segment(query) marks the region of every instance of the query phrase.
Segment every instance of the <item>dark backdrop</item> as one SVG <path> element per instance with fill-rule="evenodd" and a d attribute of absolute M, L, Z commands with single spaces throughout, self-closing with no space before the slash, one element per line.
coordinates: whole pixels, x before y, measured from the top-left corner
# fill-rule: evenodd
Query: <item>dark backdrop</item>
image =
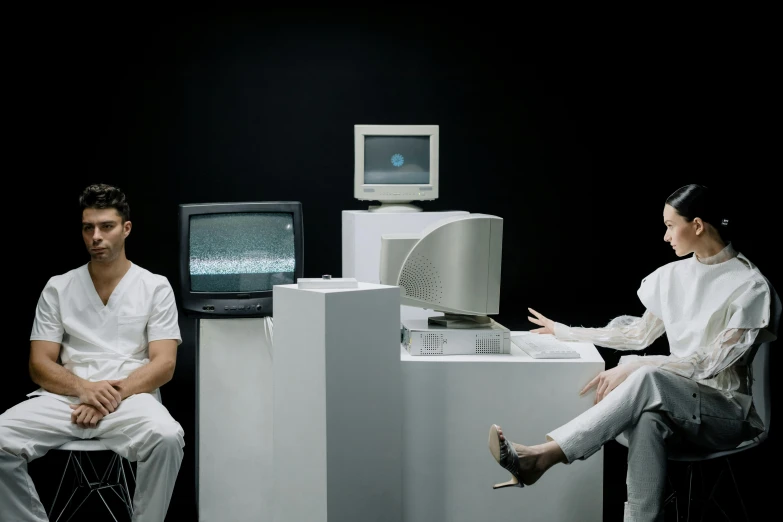
<path fill-rule="evenodd" d="M 13 254 L 14 305 L 9 307 L 0 412 L 18 402 L 36 386 L 27 378 L 28 339 L 36 302 L 47 279 L 88 261 L 79 233 L 78 192 L 90 182 L 118 184 L 129 196 L 133 226 L 126 255 L 138 265 L 168 277 L 178 293 L 177 204 L 193 202 L 299 200 L 304 206 L 304 277 L 341 273 L 341 210 L 368 207 L 353 198 L 353 124 L 440 124 L 440 199 L 422 204 L 425 210 L 466 210 L 504 217 L 503 271 L 499 322 L 512 329 L 528 329 L 526 306 L 570 325 L 601 326 L 617 315 L 643 313 L 635 292 L 644 275 L 676 258 L 663 239 L 662 209 L 667 195 L 686 183 L 722 184 L 731 191 L 730 211 L 738 230 L 735 243 L 780 289 L 783 273 L 771 239 L 780 237 L 779 195 L 769 184 L 780 168 L 769 168 L 773 135 L 764 128 L 774 106 L 765 33 L 739 23 L 732 31 L 697 23 L 643 30 L 631 25 L 614 39 L 599 31 L 528 34 L 537 24 L 529 18 L 515 22 L 496 15 L 491 23 L 477 15 L 446 20 L 440 11 L 390 14 L 270 10 L 251 14 L 62 14 L 26 24 L 13 63 L 8 111 L 15 117 L 9 154 L 22 160 L 7 168 L 10 235 L 5 251 Z M 194 476 L 194 321 L 184 315 L 176 376 L 163 390 L 167 407 L 185 428 L 187 447 L 167 520 L 195 520 Z M 770 461 L 776 442 L 773 432 L 768 442 L 737 459 L 734 467 L 749 509 L 758 514 L 773 506 L 774 493 L 758 473 Z M 626 450 L 611 441 L 605 448 L 605 521 L 621 520 Z M 64 460 L 55 452 L 29 465 L 40 493 L 48 506 Z M 618 362 L 615 351 L 600 348 L 609 368 Z M 665 351 L 665 338 L 650 349 Z M 433 425 L 433 436 L 448 436 Z"/>

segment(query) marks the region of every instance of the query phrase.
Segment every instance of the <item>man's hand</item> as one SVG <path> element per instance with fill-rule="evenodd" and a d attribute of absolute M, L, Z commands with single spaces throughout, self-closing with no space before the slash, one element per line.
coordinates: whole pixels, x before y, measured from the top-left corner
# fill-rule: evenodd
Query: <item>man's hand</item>
<path fill-rule="evenodd" d="M 554 321 L 550 320 L 531 308 L 528 308 L 529 311 L 537 317 L 535 318 L 529 316 L 528 319 L 532 322 L 542 327 L 535 329 L 529 331 L 533 333 L 546 334 L 550 334 L 554 335 Z"/>
<path fill-rule="evenodd" d="M 593 379 L 580 391 L 580 395 L 582 395 L 594 387 L 596 388 L 596 392 L 594 403 L 595 405 L 602 400 L 615 388 L 620 384 L 634 371 L 639 368 L 639 365 L 633 364 L 622 364 L 601 372 Z"/>
<path fill-rule="evenodd" d="M 109 380 L 107 381 L 120 395 L 121 400 L 124 400 L 126 394 L 124 389 L 122 388 L 125 383 L 126 379 L 118 379 L 116 380 Z"/>
<path fill-rule="evenodd" d="M 95 428 L 97 424 L 104 416 L 97 408 L 88 404 L 83 404 L 75 405 L 73 404 L 69 406 L 74 410 L 71 415 L 71 421 L 79 426 L 83 428 Z"/>
<path fill-rule="evenodd" d="M 79 392 L 79 398 L 82 404 L 93 406 L 104 416 L 115 411 L 122 399 L 120 392 L 110 384 L 117 381 L 108 381 L 107 380 L 94 382 L 85 381 L 81 386 Z"/>

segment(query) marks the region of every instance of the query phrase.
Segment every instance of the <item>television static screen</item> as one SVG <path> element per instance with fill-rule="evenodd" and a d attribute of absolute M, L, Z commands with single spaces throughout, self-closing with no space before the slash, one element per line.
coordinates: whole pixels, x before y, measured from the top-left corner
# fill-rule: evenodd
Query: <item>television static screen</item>
<path fill-rule="evenodd" d="M 191 291 L 217 293 L 234 293 L 270 291 L 274 285 L 295 283 L 295 249 L 293 215 L 289 213 L 244 212 L 240 213 L 208 214 L 191 216 L 189 228 L 189 263 Z"/>

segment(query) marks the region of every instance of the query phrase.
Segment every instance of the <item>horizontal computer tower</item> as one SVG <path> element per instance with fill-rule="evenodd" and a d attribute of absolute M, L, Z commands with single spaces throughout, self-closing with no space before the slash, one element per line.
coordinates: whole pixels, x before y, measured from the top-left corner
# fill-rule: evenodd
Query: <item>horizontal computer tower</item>
<path fill-rule="evenodd" d="M 428 324 L 428 319 L 412 319 L 402 321 L 402 343 L 411 355 L 464 355 L 487 354 L 510 354 L 510 330 L 494 321 L 489 326 L 472 328 L 452 328 Z"/>

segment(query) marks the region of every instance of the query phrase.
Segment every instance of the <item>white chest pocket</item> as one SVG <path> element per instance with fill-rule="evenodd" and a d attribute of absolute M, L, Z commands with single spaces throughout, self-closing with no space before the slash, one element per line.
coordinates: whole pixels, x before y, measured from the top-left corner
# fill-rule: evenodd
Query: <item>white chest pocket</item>
<path fill-rule="evenodd" d="M 118 333 L 117 348 L 119 352 L 128 355 L 135 353 L 146 347 L 147 343 L 147 335 L 146 328 L 148 320 L 148 315 L 133 315 L 131 316 L 118 316 Z"/>

